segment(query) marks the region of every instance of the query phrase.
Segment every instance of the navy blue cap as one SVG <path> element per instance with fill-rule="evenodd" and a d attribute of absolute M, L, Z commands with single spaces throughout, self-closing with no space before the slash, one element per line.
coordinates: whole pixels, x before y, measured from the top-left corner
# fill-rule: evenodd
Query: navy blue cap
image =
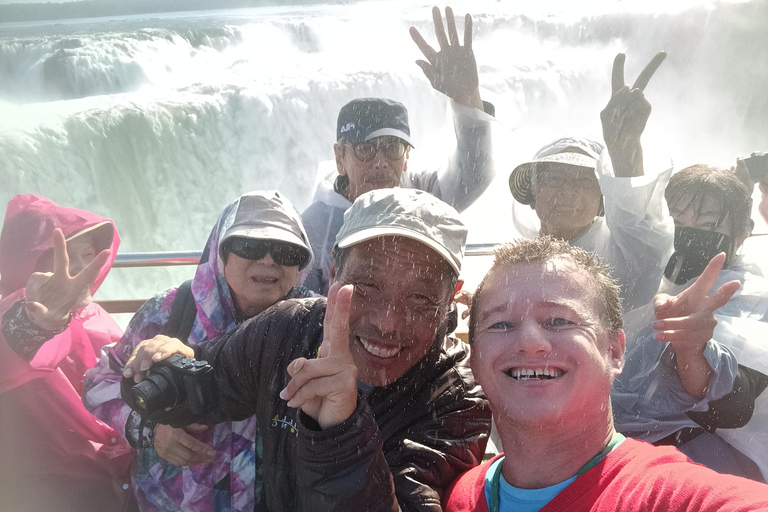
<path fill-rule="evenodd" d="M 410 133 L 407 110 L 402 103 L 392 100 L 381 98 L 359 98 L 352 101 L 343 106 L 339 113 L 337 124 L 337 140 L 343 138 L 352 145 L 357 144 L 381 136 L 394 136 L 401 139 L 411 146 Z"/>

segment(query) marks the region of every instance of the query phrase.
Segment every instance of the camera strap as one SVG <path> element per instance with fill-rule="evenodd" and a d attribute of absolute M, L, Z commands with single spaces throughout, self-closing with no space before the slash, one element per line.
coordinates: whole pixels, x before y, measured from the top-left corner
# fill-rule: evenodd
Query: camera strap
<path fill-rule="evenodd" d="M 197 313 L 194 297 L 191 290 L 192 280 L 187 280 L 178 287 L 171 309 L 170 315 L 163 331 L 163 335 L 179 339 L 186 344 L 194 323 Z"/>

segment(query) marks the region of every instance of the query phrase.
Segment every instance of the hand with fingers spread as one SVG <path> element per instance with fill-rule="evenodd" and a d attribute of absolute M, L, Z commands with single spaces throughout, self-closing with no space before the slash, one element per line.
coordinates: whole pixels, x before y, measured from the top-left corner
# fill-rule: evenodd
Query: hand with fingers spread
<path fill-rule="evenodd" d="M 212 447 L 194 438 L 190 433 L 197 433 L 205 431 L 208 427 L 204 425 L 192 424 L 184 428 L 174 428 L 168 425 L 158 424 L 155 431 L 154 440 L 154 447 L 158 455 L 175 466 L 180 467 L 212 462 L 214 457 L 214 451 Z"/>
<path fill-rule="evenodd" d="M 644 174 L 642 150 L 640 139 L 644 130 L 652 109 L 644 94 L 644 90 L 653 75 L 666 57 L 665 52 L 659 52 L 643 70 L 631 88 L 625 84 L 624 73 L 625 55 L 620 53 L 615 57 L 612 74 L 612 95 L 606 107 L 601 113 L 604 139 L 613 163 L 616 176 L 623 177 L 640 176 Z"/>
<path fill-rule="evenodd" d="M 53 236 L 54 248 L 54 267 L 53 272 L 35 273 L 30 276 L 26 286 L 26 299 L 25 306 L 26 312 L 30 319 L 41 328 L 47 330 L 60 330 L 67 326 L 71 311 L 84 307 L 90 303 L 91 290 L 101 268 L 106 262 L 110 254 L 109 250 L 105 250 L 100 253 L 81 271 L 74 276 L 70 276 L 69 265 L 69 258 L 65 238 L 61 229 L 56 229 Z"/>
<path fill-rule="evenodd" d="M 162 335 L 158 335 L 151 339 L 142 341 L 134 350 L 133 353 L 124 366 L 123 371 L 123 376 L 127 378 L 133 377 L 136 383 L 141 382 L 153 364 L 166 359 L 175 354 L 180 354 L 190 358 L 195 356 L 194 350 L 190 347 L 184 344 L 181 340 Z"/>
<path fill-rule="evenodd" d="M 724 253 L 720 253 L 711 260 L 704 271 L 692 285 L 675 297 L 662 294 L 657 295 L 654 300 L 654 309 L 657 319 L 653 324 L 653 328 L 659 331 L 654 337 L 658 340 L 670 343 L 675 350 L 677 361 L 678 372 L 686 392 L 697 398 L 703 398 L 706 394 L 707 387 L 712 370 L 704 356 L 704 351 L 708 342 L 712 337 L 717 321 L 714 316 L 714 311 L 726 304 L 740 286 L 739 281 L 731 281 L 724 284 L 713 293 L 709 293 L 718 278 L 726 257 Z"/>
<path fill-rule="evenodd" d="M 290 363 L 287 369 L 291 379 L 286 388 L 281 391 L 280 398 L 287 400 L 289 407 L 301 408 L 303 412 L 317 421 L 321 428 L 326 429 L 341 423 L 350 417 L 357 407 L 357 370 L 349 346 L 349 316 L 353 291 L 353 285 L 343 286 L 336 282 L 329 291 L 324 323 L 323 340 L 317 359 L 298 358 Z"/>
<path fill-rule="evenodd" d="M 433 87 L 460 104 L 482 110 L 483 106 L 479 91 L 479 82 L 476 62 L 472 47 L 472 20 L 469 14 L 465 15 L 464 38 L 464 46 L 460 44 L 452 9 L 447 6 L 445 10 L 446 17 L 447 35 L 443 23 L 442 16 L 438 7 L 433 7 L 432 11 L 436 37 L 441 50 L 436 51 L 427 43 L 415 27 L 410 28 L 410 35 L 428 61 L 416 60 Z"/>

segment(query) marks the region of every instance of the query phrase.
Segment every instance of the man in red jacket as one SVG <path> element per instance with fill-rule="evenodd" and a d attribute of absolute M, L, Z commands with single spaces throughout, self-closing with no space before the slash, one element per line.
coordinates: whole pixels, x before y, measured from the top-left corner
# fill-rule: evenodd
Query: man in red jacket
<path fill-rule="evenodd" d="M 618 289 L 605 266 L 589 253 L 558 240 L 546 237 L 510 244 L 497 252 L 495 262 L 474 296 L 469 332 L 472 345 L 471 368 L 489 399 L 505 454 L 462 475 L 444 498 L 445 511 L 659 511 L 768 510 L 768 486 L 737 477 L 722 475 L 693 463 L 675 449 L 627 439 L 614 430 L 609 394 L 614 378 L 622 371 L 625 343 Z M 656 296 L 656 307 L 665 309 L 665 319 L 654 322 L 653 328 L 679 341 L 704 329 L 714 329 L 713 311 L 726 303 L 739 285 L 729 281 L 716 291 L 710 292 L 725 257 L 717 255 L 696 283 L 676 297 Z"/>

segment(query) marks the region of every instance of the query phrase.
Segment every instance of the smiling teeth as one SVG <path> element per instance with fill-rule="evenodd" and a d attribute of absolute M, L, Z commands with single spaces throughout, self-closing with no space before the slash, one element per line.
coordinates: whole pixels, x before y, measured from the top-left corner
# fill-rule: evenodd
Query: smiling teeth
<path fill-rule="evenodd" d="M 513 368 L 506 372 L 509 376 L 518 380 L 540 380 L 553 379 L 562 376 L 563 372 L 561 369 L 551 368 L 521 369 Z"/>
<path fill-rule="evenodd" d="M 371 353 L 371 354 L 381 358 L 390 358 L 396 356 L 400 351 L 400 347 L 388 348 L 383 348 L 375 345 L 369 342 L 363 338 L 358 337 L 358 339 L 367 352 Z"/>

